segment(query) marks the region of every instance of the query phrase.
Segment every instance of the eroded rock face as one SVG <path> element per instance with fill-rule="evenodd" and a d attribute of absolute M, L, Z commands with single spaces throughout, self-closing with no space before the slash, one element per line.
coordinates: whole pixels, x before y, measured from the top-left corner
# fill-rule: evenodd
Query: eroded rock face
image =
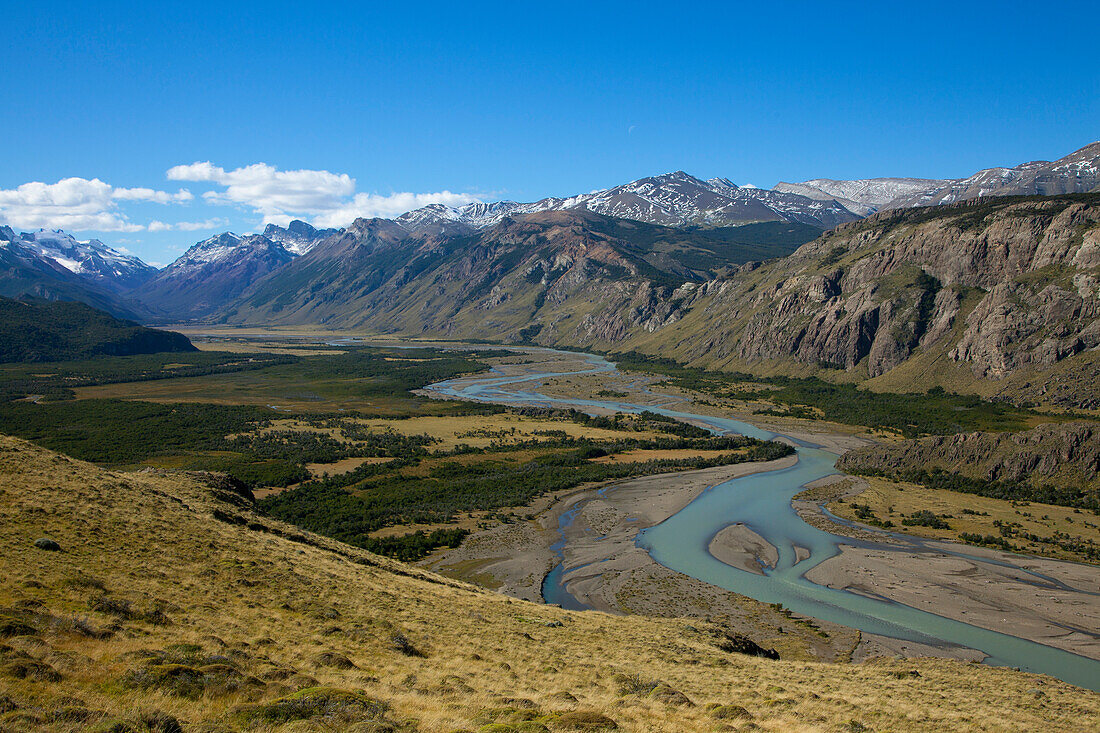
<path fill-rule="evenodd" d="M 752 362 L 779 358 L 849 368 L 862 365 L 872 377 L 888 372 L 922 349 L 942 348 L 950 360 L 967 365 L 977 376 L 996 379 L 1025 367 L 1044 368 L 1100 344 L 1100 198 L 986 202 L 940 209 L 895 212 L 843 227 L 808 244 L 789 257 L 751 272 L 741 272 L 723 284 L 701 286 L 690 306 L 700 308 L 697 341 L 707 346 L 692 351 L 701 354 L 726 342 L 725 353 Z"/>
<path fill-rule="evenodd" d="M 889 445 L 868 446 L 845 454 L 837 463 L 838 468 L 859 473 L 870 470 L 893 474 L 910 470 L 928 470 L 938 468 L 992 481 L 1068 482 L 1078 486 L 1100 488 L 1100 431 L 1095 425 L 1083 422 L 1046 424 L 1028 431 L 1013 433 L 974 433 L 922 438 Z"/>
<path fill-rule="evenodd" d="M 1065 358 L 1100 345 L 1100 301 L 1093 292 L 1090 298 L 1052 284 L 1037 292 L 1028 287 L 1012 283 L 1003 283 L 994 287 L 968 316 L 963 336 L 950 353 L 951 359 L 970 363 L 977 375 L 998 378 L 1024 366 L 1049 366 Z"/>

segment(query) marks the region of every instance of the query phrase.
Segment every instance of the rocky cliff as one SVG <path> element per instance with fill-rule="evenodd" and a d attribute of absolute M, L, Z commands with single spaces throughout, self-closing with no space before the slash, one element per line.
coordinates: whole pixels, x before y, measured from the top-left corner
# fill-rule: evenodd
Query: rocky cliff
<path fill-rule="evenodd" d="M 1100 489 L 1100 428 L 1094 423 L 1075 422 L 1062 424 L 1046 424 L 1025 432 L 1011 433 L 972 433 L 907 440 L 897 444 L 868 446 L 845 454 L 837 463 L 839 469 L 855 473 L 873 472 L 893 475 L 915 470 L 928 471 L 936 469 L 991 482 L 1007 481 L 1082 487 L 1095 495 Z"/>
<path fill-rule="evenodd" d="M 681 307 L 686 316 L 657 338 L 634 338 L 631 345 L 654 352 L 672 343 L 680 359 L 710 365 L 780 362 L 845 369 L 866 380 L 882 376 L 922 355 L 929 370 L 963 367 L 972 379 L 999 380 L 1014 375 L 1043 372 L 1078 354 L 1094 354 L 1100 343 L 1100 197 L 1087 194 L 1055 197 L 992 199 L 945 207 L 888 212 L 833 230 L 786 258 L 703 285 Z"/>

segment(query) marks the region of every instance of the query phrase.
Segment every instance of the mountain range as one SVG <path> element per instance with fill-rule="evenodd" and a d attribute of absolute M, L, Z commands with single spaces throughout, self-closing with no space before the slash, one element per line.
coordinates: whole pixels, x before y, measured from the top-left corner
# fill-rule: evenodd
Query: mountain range
<path fill-rule="evenodd" d="M 117 251 L 96 240 L 80 242 L 65 232 L 41 230 L 36 232 L 17 234 L 9 227 L 0 225 L 0 296 L 13 297 L 31 296 L 58 301 L 78 301 L 123 318 L 148 319 L 153 315 L 148 308 L 125 293 L 154 275 L 158 270 L 139 259 Z"/>
<path fill-rule="evenodd" d="M 197 243 L 188 249 L 182 256 L 147 280 L 133 293 L 160 316 L 178 320 L 187 320 L 206 317 L 236 298 L 252 283 L 290 263 L 294 258 L 308 252 L 316 243 L 333 234 L 336 230 L 317 230 L 305 222 L 295 221 L 287 228 L 269 225 L 262 235 L 240 236 L 228 231 Z"/>
<path fill-rule="evenodd" d="M 81 243 L 63 232 L 0 233 L 0 295 L 80 300 L 122 316 L 162 321 L 201 320 L 231 324 L 323 324 L 329 327 L 661 353 L 695 364 L 804 373 L 841 368 L 854 380 L 891 387 L 944 385 L 1003 390 L 1064 405 L 1083 406 L 1100 333 L 1097 280 L 1100 207 L 1091 191 L 1100 190 L 1100 142 L 1055 161 L 988 169 L 958 180 L 897 178 L 844 181 L 820 179 L 762 189 L 675 172 L 568 198 L 424 207 L 392 219 L 359 219 L 346 228 L 319 230 L 301 220 L 244 236 L 226 232 L 197 243 L 160 272 L 95 240 Z M 1034 374 L 1066 368 L 1065 385 L 1037 379 Z"/>
<path fill-rule="evenodd" d="M 969 177 L 957 179 L 880 178 L 848 181 L 827 179 L 816 179 L 798 183 L 778 183 L 775 190 L 841 204 L 850 211 L 865 216 L 878 211 L 953 203 L 986 196 L 1029 195 L 1048 195 L 1096 191 L 1100 186 L 1100 141 L 1086 146 L 1056 161 L 1034 161 L 1009 168 L 997 167 L 982 170 Z"/>

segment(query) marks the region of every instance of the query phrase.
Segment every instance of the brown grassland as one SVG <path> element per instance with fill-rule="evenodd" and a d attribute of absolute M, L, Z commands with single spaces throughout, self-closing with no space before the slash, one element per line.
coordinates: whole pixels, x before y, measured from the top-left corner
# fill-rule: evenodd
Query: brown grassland
<path fill-rule="evenodd" d="M 1086 542 L 1100 543 L 1100 517 L 1092 513 L 1056 505 L 989 498 L 876 477 L 863 477 L 858 480 L 867 486 L 863 491 L 841 502 L 834 501 L 827 504 L 828 509 L 838 516 L 857 522 L 863 521 L 856 515 L 855 504 L 866 505 L 879 521 L 890 520 L 896 525 L 891 530 L 932 538 L 955 540 L 961 533 L 1000 536 L 1000 527 L 993 522 L 1019 523 L 1018 531 L 1049 538 L 1057 533 L 1069 538 Z M 1081 554 L 1061 548 L 1049 542 L 1039 543 L 1016 537 L 1010 540 L 1023 551 L 1038 555 L 1081 562 L 1097 562 Z M 902 520 L 921 510 L 927 510 L 943 518 L 950 526 L 949 530 L 925 526 L 903 526 Z"/>
<path fill-rule="evenodd" d="M 693 731 L 733 730 L 810 731 L 924 730 L 1076 731 L 1100 728 L 1100 696 L 1052 679 L 999 668 L 941 660 L 880 660 L 856 665 L 776 661 L 721 651 L 708 623 L 575 612 L 519 601 L 397 563 L 250 513 L 247 503 L 193 475 L 108 472 L 8 437 L 0 437 L 0 655 L 0 730 L 221 731 L 562 731 L 568 730 Z M 35 540 L 46 535 L 59 542 L 59 552 L 35 548 Z"/>

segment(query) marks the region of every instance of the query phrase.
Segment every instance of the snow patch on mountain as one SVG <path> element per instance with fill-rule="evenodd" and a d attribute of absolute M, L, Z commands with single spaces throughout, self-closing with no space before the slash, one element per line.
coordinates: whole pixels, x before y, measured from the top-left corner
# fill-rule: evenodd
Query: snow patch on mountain
<path fill-rule="evenodd" d="M 295 256 L 299 256 L 307 253 L 321 240 L 338 232 L 338 229 L 317 229 L 311 225 L 301 220 L 294 220 L 285 227 L 269 224 L 263 232 L 263 236 L 269 240 L 281 245 L 284 249 Z"/>
<path fill-rule="evenodd" d="M 802 196 L 734 184 L 729 179 L 717 178 L 704 181 L 681 170 L 641 179 L 619 186 L 564 198 L 552 197 L 529 203 L 506 201 L 491 203 L 476 203 L 454 208 L 437 203 L 399 216 L 397 222 L 410 231 L 423 234 L 481 230 L 499 223 L 504 217 L 543 211 L 582 209 L 603 215 L 674 227 L 693 226 L 719 227 L 766 221 L 793 221 L 827 228 L 859 218 L 836 201 L 821 201 Z"/>
<path fill-rule="evenodd" d="M 34 259 L 63 269 L 86 280 L 94 282 L 115 292 L 121 292 L 136 286 L 150 278 L 156 272 L 156 268 L 131 255 L 116 250 L 95 239 L 82 241 L 63 231 L 42 229 L 34 232 L 15 233 L 11 227 L 0 227 L 0 243 L 9 249 L 16 248 L 24 259 Z"/>
<path fill-rule="evenodd" d="M 909 178 L 876 178 L 856 180 L 815 179 L 799 183 L 780 182 L 773 190 L 804 196 L 822 201 L 833 200 L 862 216 L 866 216 L 884 207 L 896 199 L 933 189 L 944 184 L 944 180 Z"/>

